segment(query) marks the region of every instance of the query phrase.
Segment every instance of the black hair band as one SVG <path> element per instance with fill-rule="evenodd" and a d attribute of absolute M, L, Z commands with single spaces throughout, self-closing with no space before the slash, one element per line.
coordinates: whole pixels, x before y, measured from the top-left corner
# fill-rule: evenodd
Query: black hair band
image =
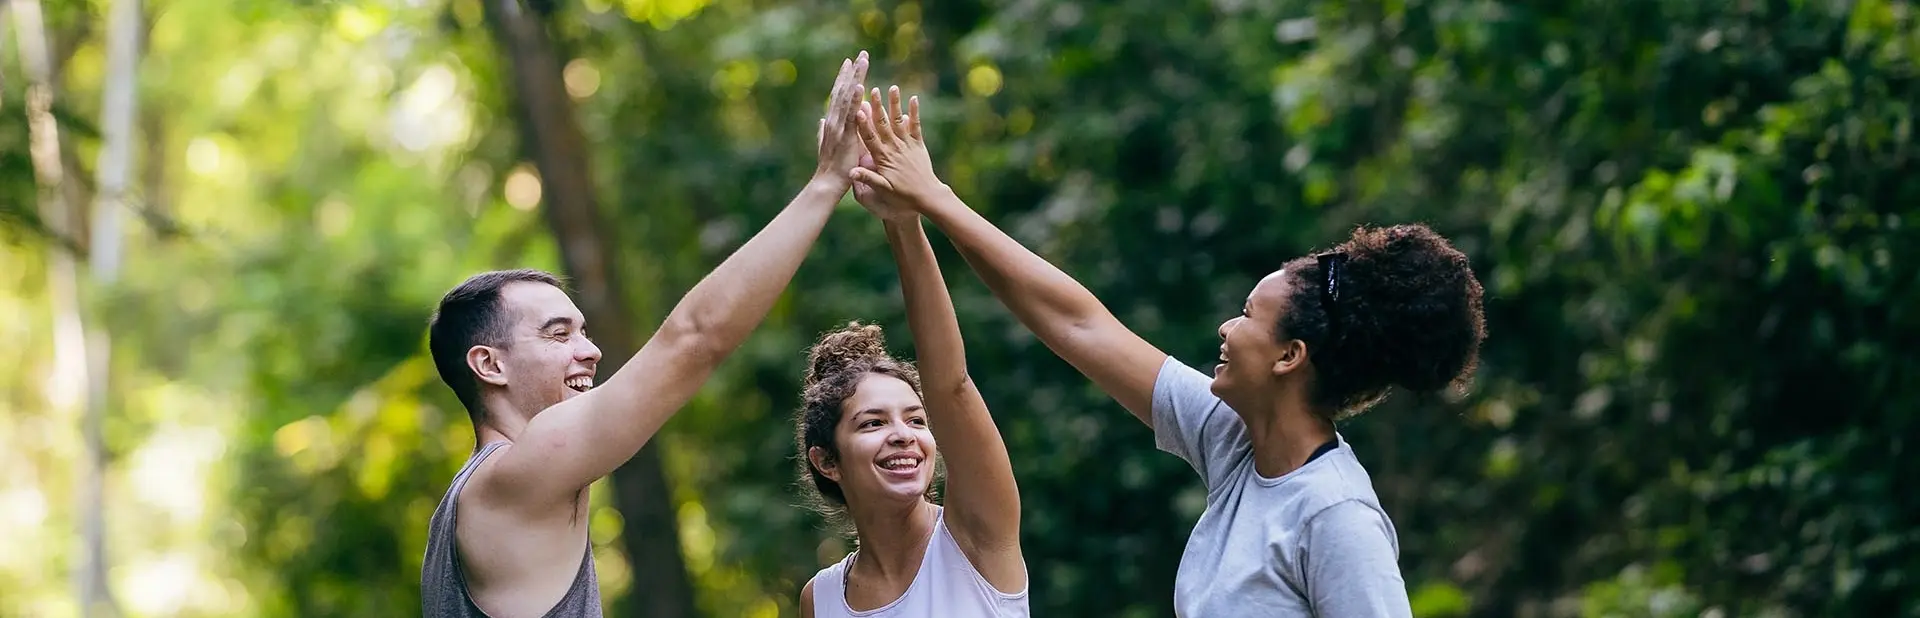
<path fill-rule="evenodd" d="M 1339 284 L 1344 266 L 1348 256 L 1344 251 L 1335 251 L 1321 254 L 1316 257 L 1323 279 L 1320 294 L 1321 303 L 1328 318 L 1328 328 L 1330 336 L 1337 333 L 1340 320 L 1339 299 Z"/>

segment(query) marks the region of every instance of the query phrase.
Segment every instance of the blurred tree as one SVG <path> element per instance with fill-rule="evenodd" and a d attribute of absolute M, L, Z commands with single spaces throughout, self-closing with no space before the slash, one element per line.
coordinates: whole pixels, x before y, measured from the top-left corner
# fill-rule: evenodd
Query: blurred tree
<path fill-rule="evenodd" d="M 641 346 L 640 331 L 630 325 L 642 315 L 629 307 L 621 289 L 615 240 L 607 235 L 595 189 L 586 138 L 579 129 L 562 75 L 563 63 L 557 58 L 541 11 L 528 10 L 516 0 L 492 0 L 485 4 L 487 22 L 511 72 L 515 114 L 523 147 L 540 172 L 542 209 L 586 318 L 592 323 L 602 348 L 601 376 L 610 376 Z M 645 447 L 611 476 L 614 498 L 626 523 L 621 536 L 632 571 L 640 574 L 630 591 L 625 616 L 691 617 L 696 615 L 680 545 L 672 498 L 656 442 Z"/>
<path fill-rule="evenodd" d="M 108 463 L 104 433 L 104 420 L 118 405 L 118 397 L 111 387 L 112 330 L 101 317 L 107 303 L 100 292 L 111 290 L 119 277 L 123 246 L 121 219 L 131 174 L 132 130 L 135 108 L 142 15 L 140 0 L 113 1 L 106 38 L 107 58 L 101 108 L 102 143 L 99 152 L 95 199 L 91 213 L 88 270 L 92 276 L 86 322 L 95 324 L 85 332 L 85 354 L 87 361 L 86 409 L 80 426 L 86 449 L 81 514 L 85 551 L 79 581 L 82 616 L 115 615 L 119 613 L 108 585 L 105 528 L 105 476 Z"/>
<path fill-rule="evenodd" d="M 102 479 L 106 458 L 99 432 L 106 396 L 102 362 L 95 346 L 105 344 L 104 334 L 85 309 L 82 277 L 83 255 L 63 250 L 50 251 L 48 277 L 55 331 L 56 377 L 62 392 L 49 398 L 63 418 L 72 410 L 82 410 L 80 425 L 86 445 L 78 510 L 81 557 L 73 566 L 74 595 L 84 617 L 115 613 L 107 579 Z M 23 0 L 13 10 L 21 60 L 29 83 L 26 99 L 32 165 L 39 193 L 39 219 L 54 238 L 78 239 L 85 227 L 87 203 L 78 188 L 81 169 L 68 163 L 76 159 L 65 145 L 53 113 L 57 79 L 56 56 L 38 0 Z M 113 275 L 114 263 L 106 263 L 104 276 Z"/>

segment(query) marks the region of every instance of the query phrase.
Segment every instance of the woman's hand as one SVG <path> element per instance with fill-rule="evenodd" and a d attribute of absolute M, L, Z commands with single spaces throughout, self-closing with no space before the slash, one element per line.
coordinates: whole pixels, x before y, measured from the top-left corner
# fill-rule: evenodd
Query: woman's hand
<path fill-rule="evenodd" d="M 852 182 L 853 193 L 857 202 L 884 222 L 911 222 L 919 217 L 917 212 L 890 202 L 876 193 L 870 184 L 862 182 Z M 873 160 L 862 145 L 859 150 L 860 154 L 858 166 L 871 168 L 875 165 Z M 824 141 L 826 122 L 823 118 L 820 122 L 820 135 L 816 138 Z"/>
<path fill-rule="evenodd" d="M 870 185 L 864 182 L 854 181 L 853 192 L 858 203 L 884 222 L 895 223 L 910 223 L 920 218 L 920 213 L 912 209 L 898 204 L 881 195 Z M 875 164 L 871 156 L 863 154 L 859 167 L 871 169 Z"/>
<path fill-rule="evenodd" d="M 889 89 L 889 96 L 884 100 L 878 88 L 872 89 L 870 99 L 863 102 L 856 114 L 855 125 L 871 160 L 871 164 L 864 160 L 850 172 L 851 181 L 868 185 L 879 203 L 901 206 L 918 212 L 924 209 L 933 198 L 949 190 L 934 173 L 923 138 L 917 96 L 909 100 L 903 114 L 899 89 L 895 86 Z"/>

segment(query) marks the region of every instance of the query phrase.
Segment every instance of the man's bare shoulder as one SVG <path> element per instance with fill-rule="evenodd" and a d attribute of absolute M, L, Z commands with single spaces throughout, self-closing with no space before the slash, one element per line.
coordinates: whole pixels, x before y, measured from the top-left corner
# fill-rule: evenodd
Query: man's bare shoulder
<path fill-rule="evenodd" d="M 520 521 L 528 518 L 512 516 L 519 509 L 507 508 L 499 498 L 494 472 L 501 455 L 511 449 L 511 444 L 501 446 L 473 469 L 464 488 L 455 499 L 453 520 L 457 552 L 470 587 L 477 592 L 500 579 L 499 559 L 512 555 L 515 535 L 502 533 L 538 526 L 538 521 Z"/>
<path fill-rule="evenodd" d="M 501 447 L 472 471 L 467 487 L 455 500 L 455 537 L 459 563 L 475 604 L 492 615 L 538 615 L 560 600 L 579 571 L 588 547 L 583 520 L 575 525 L 571 504 L 556 505 L 552 508 L 534 508 L 508 502 L 496 490 L 488 491 L 488 480 L 493 464 L 511 445 Z"/>
<path fill-rule="evenodd" d="M 565 502 L 550 504 L 527 503 L 526 496 L 509 495 L 499 481 L 497 464 L 512 448 L 511 443 L 499 447 L 473 470 L 465 488 L 455 500 L 455 527 L 463 557 L 469 553 L 485 553 L 499 548 L 518 553 L 517 539 L 553 535 L 564 536 L 582 522 L 574 516 L 585 501 L 586 491 L 582 490 Z"/>
<path fill-rule="evenodd" d="M 505 443 L 498 447 L 471 472 L 468 480 L 457 500 L 458 516 L 455 521 L 465 521 L 468 513 L 489 519 L 509 519 L 517 528 L 524 525 L 542 526 L 555 523 L 568 524 L 571 515 L 585 494 L 584 488 L 562 501 L 532 501 L 529 492 L 516 492 L 503 477 L 503 461 L 512 458 L 513 444 Z"/>

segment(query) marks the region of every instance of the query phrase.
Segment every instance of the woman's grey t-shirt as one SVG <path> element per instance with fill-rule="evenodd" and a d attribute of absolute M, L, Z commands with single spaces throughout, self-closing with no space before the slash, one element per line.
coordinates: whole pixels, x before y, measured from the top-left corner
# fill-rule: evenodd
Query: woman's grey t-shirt
<path fill-rule="evenodd" d="M 1255 472 L 1249 435 L 1240 416 L 1210 391 L 1211 378 L 1169 356 L 1163 365 L 1154 385 L 1152 414 L 1157 447 L 1185 459 L 1201 476 L 1208 490 L 1207 504 L 1190 537 L 1177 572 L 1174 603 L 1179 618 L 1217 618 L 1307 616 L 1323 618 L 1412 616 L 1405 585 L 1399 570 L 1397 538 L 1392 523 L 1380 505 L 1368 475 L 1343 437 L 1335 449 L 1280 478 L 1264 478 Z"/>

